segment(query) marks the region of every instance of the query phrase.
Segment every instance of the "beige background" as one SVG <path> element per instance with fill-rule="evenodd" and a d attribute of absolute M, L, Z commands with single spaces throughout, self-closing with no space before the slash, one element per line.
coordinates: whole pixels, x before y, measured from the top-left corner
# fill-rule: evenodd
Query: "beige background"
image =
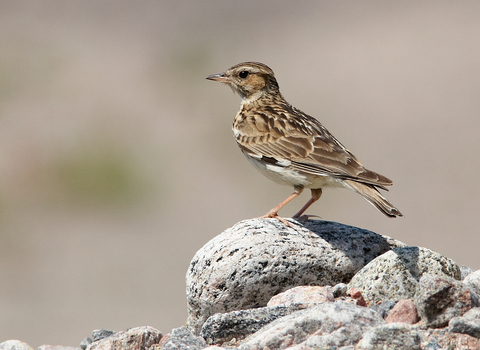
<path fill-rule="evenodd" d="M 474 269 L 479 269 L 480 139 L 480 1 L 351 1 L 347 2 L 225 1 L 15 1 L 0 3 L 0 341 L 17 338 L 35 347 L 45 343 L 75 346 L 95 328 L 120 330 L 147 324 L 166 332 L 185 323 L 186 309 L 184 277 L 191 257 L 204 243 L 238 221 L 263 214 L 291 193 L 291 189 L 271 182 L 250 166 L 234 143 L 230 127 L 240 101 L 228 88 L 204 79 L 207 74 L 219 73 L 240 61 L 255 60 L 268 64 L 275 71 L 282 92 L 289 102 L 317 118 L 369 168 L 393 179 L 395 184 L 387 196 L 405 215 L 405 219 L 387 219 L 359 196 L 345 190 L 328 190 L 308 213 L 392 236 L 408 244 L 428 247 Z M 292 216 L 310 197 L 306 192 L 281 212 Z"/>

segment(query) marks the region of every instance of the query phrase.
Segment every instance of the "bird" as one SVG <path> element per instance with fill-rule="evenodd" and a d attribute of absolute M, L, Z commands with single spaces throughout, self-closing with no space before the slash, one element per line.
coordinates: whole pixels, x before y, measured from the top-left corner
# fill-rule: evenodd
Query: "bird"
<path fill-rule="evenodd" d="M 288 103 L 280 92 L 273 70 L 263 63 L 251 61 L 237 64 L 222 73 L 207 76 L 206 79 L 226 84 L 241 97 L 241 106 L 234 119 L 232 128 L 235 139 L 240 149 L 252 165 L 267 177 L 279 184 L 293 186 L 294 190 L 292 194 L 260 218 L 276 218 L 288 225 L 288 221 L 277 214 L 285 205 L 298 196 L 308 187 L 311 191 L 311 199 L 291 218 L 300 219 L 316 215 L 303 215 L 308 208 L 320 198 L 324 187 L 346 188 L 359 194 L 389 218 L 402 217 L 402 213 L 381 194 L 379 189 L 388 190 L 385 186 L 390 186 L 394 183 L 388 178 L 365 168 L 352 153 L 335 138 L 319 121 Z"/>

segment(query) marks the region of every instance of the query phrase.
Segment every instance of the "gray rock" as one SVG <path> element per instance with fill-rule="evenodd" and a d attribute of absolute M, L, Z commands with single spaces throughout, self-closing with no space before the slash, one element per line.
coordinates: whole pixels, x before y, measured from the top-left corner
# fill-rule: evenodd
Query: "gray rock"
<path fill-rule="evenodd" d="M 37 350 L 80 350 L 80 348 L 64 346 L 52 345 L 42 345 L 38 347 Z"/>
<path fill-rule="evenodd" d="M 449 276 L 460 280 L 460 270 L 456 263 L 449 259 L 437 253 L 425 248 L 417 247 L 400 247 L 385 253 L 372 261 L 363 268 L 353 277 L 348 286 L 349 288 L 358 288 L 361 292 L 366 301 L 371 301 L 376 304 L 378 301 L 387 300 L 413 299 L 418 287 L 418 282 L 423 274 L 439 274 Z"/>
<path fill-rule="evenodd" d="M 340 283 L 338 284 L 337 284 L 331 288 L 331 291 L 335 298 L 348 296 L 347 295 L 348 286 L 344 283 Z"/>
<path fill-rule="evenodd" d="M 446 326 L 452 317 L 460 316 L 472 308 L 471 293 L 463 283 L 447 276 L 433 275 L 424 275 L 420 280 L 419 289 L 414 301 L 421 319 L 427 327 L 441 327 Z"/>
<path fill-rule="evenodd" d="M 469 274 L 463 279 L 463 283 L 472 291 L 480 295 L 480 269 Z"/>
<path fill-rule="evenodd" d="M 299 306 L 294 305 L 290 306 L 273 306 L 254 309 L 235 311 L 222 314 L 216 314 L 208 318 L 204 324 L 200 333 L 200 336 L 205 339 L 208 344 L 221 344 L 234 339 L 238 341 L 243 339 L 247 336 L 254 333 L 267 324 L 279 318 L 290 314 L 303 308 Z"/>
<path fill-rule="evenodd" d="M 463 281 L 470 273 L 474 272 L 474 270 L 464 265 L 463 264 L 460 268 L 461 272 L 461 280 Z"/>
<path fill-rule="evenodd" d="M 292 225 L 288 227 L 276 219 L 253 219 L 240 222 L 214 238 L 198 251 L 192 260 L 186 276 L 188 312 L 187 326 L 198 335 L 205 320 L 213 314 L 265 306 L 271 297 L 292 287 L 304 285 L 332 285 L 348 282 L 355 273 L 371 260 L 394 247 L 403 246 L 401 242 L 358 228 L 327 221 L 307 220 L 303 226 L 292 221 Z"/>
<path fill-rule="evenodd" d="M 317 304 L 334 301 L 334 296 L 332 292 L 330 286 L 297 286 L 299 287 L 294 287 L 272 297 L 267 304 L 267 306 L 271 306 L 282 305 L 286 306 L 291 305 L 297 305 L 306 308 Z"/>
<path fill-rule="evenodd" d="M 421 338 L 420 333 L 414 326 L 403 323 L 391 323 L 389 324 L 379 325 L 368 330 L 357 345 L 357 349 L 362 350 L 392 349 L 399 350 L 421 350 Z"/>
<path fill-rule="evenodd" d="M 314 348 L 319 349 L 352 345 L 360 339 L 365 331 L 374 326 L 385 323 L 376 313 L 370 309 L 343 302 L 336 302 L 323 304 L 303 310 L 298 311 L 274 321 L 264 327 L 246 339 L 244 343 L 238 348 L 242 350 L 283 349 L 287 348 L 294 350 Z"/>
<path fill-rule="evenodd" d="M 0 349 L 3 350 L 34 350 L 33 348 L 26 343 L 19 340 L 8 340 L 1 343 L 0 344 Z"/>
<path fill-rule="evenodd" d="M 89 337 L 85 337 L 80 344 L 80 348 L 84 350 L 88 347 L 88 345 L 92 343 L 94 341 Z"/>
<path fill-rule="evenodd" d="M 94 330 L 92 333 L 92 340 L 94 341 L 98 341 L 102 339 L 106 338 L 115 334 L 117 332 L 113 331 L 104 329 L 97 329 L 99 330 Z"/>
<path fill-rule="evenodd" d="M 95 341 L 88 345 L 87 350 L 109 350 L 113 349 L 132 350 L 145 349 L 160 342 L 162 335 L 158 330 L 148 326 L 142 327 L 132 328 L 123 332 L 118 332 L 108 337 Z"/>
<path fill-rule="evenodd" d="M 446 350 L 440 346 L 437 342 L 428 342 L 423 349 L 426 350 Z"/>
<path fill-rule="evenodd" d="M 440 328 L 434 329 L 430 328 L 420 330 L 420 334 L 422 339 L 422 344 L 425 344 L 425 349 L 446 350 L 452 350 L 456 349 L 461 350 L 467 350 L 480 349 L 480 340 L 467 334 L 453 333 L 449 332 L 447 328 Z"/>
<path fill-rule="evenodd" d="M 480 308 L 477 307 L 472 309 L 467 312 L 461 317 L 455 317 L 450 320 L 449 325 L 449 331 L 453 333 L 458 333 L 467 334 L 476 338 L 480 338 Z"/>
<path fill-rule="evenodd" d="M 207 347 L 207 344 L 203 338 L 194 335 L 190 330 L 185 327 L 180 327 L 172 330 L 169 334 L 164 337 L 161 342 L 161 350 L 197 350 L 202 349 Z"/>
<path fill-rule="evenodd" d="M 397 301 L 388 300 L 384 300 L 381 304 L 373 304 L 370 308 L 377 312 L 383 319 L 385 319 L 392 308 L 396 305 Z"/>

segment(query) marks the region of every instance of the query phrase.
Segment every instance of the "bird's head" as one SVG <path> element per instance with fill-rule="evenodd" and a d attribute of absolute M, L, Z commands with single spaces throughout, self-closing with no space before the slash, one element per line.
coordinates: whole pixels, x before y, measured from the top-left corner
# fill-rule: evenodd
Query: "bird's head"
<path fill-rule="evenodd" d="M 262 63 L 256 62 L 245 62 L 236 65 L 230 68 L 223 73 L 207 76 L 206 79 L 222 82 L 230 86 L 234 92 L 236 92 L 245 100 L 254 101 L 266 95 L 279 93 L 279 88 L 273 72 L 269 67 Z"/>

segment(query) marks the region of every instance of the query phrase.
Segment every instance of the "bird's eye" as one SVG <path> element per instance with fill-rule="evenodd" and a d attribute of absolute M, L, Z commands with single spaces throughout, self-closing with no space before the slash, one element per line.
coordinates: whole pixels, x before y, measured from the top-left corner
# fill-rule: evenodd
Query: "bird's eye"
<path fill-rule="evenodd" d="M 243 79 L 245 79 L 249 74 L 249 72 L 247 71 L 242 71 L 239 73 L 239 77 Z"/>

